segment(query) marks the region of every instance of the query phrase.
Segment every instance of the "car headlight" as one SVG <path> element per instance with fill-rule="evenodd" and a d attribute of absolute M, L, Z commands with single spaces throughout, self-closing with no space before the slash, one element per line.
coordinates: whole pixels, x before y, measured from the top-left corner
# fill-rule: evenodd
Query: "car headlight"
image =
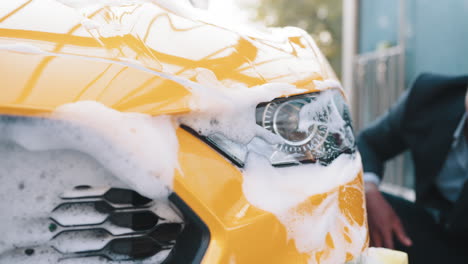
<path fill-rule="evenodd" d="M 327 165 L 340 155 L 344 153 L 350 154 L 355 152 L 355 141 L 348 107 L 340 91 L 336 89 L 332 89 L 324 91 L 277 99 L 267 103 L 259 104 L 256 109 L 256 120 L 257 124 L 275 135 L 278 140 L 270 144 L 268 140 L 257 137 L 251 140 L 247 146 L 230 140 L 220 133 L 216 133 L 203 138 L 210 144 L 238 166 L 243 166 L 249 151 L 254 151 L 268 158 L 273 166 L 285 166 L 303 163 L 317 163 Z"/>

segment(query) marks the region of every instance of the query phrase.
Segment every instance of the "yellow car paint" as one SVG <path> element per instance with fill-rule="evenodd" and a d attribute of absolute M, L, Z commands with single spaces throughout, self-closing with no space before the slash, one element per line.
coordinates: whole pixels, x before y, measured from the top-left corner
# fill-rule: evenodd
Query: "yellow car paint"
<path fill-rule="evenodd" d="M 286 41 L 276 42 L 269 39 L 246 35 L 218 26 L 182 17 L 150 3 L 141 3 L 123 7 L 110 7 L 89 11 L 86 17 L 105 24 L 117 21 L 132 21 L 138 18 L 144 22 L 136 24 L 131 30 L 120 35 L 99 35 L 98 31 L 82 24 L 83 19 L 78 12 L 56 1 L 8 1 L 9 10 L 0 17 L 0 45 L 31 44 L 41 49 L 45 53 L 32 55 L 20 52 L 1 51 L 0 77 L 5 88 L 0 99 L 0 105 L 21 105 L 50 111 L 61 104 L 85 100 L 95 100 L 117 110 L 154 114 L 171 113 L 188 111 L 187 100 L 191 93 L 180 84 L 141 70 L 138 66 L 154 71 L 194 80 L 195 68 L 205 68 L 214 72 L 221 82 L 240 83 L 249 87 L 270 82 L 287 82 L 309 90 L 314 90 L 313 80 L 333 78 L 334 74 L 321 53 L 307 35 L 290 36 Z"/>

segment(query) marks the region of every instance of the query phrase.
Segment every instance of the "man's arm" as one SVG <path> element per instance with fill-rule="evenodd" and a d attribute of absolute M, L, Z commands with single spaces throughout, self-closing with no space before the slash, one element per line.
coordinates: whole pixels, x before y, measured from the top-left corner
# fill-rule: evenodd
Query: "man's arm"
<path fill-rule="evenodd" d="M 368 127 L 359 134 L 357 141 L 358 148 L 361 154 L 365 173 L 373 173 L 382 179 L 384 167 L 384 163 L 402 152 L 408 147 L 402 135 L 402 129 L 401 124 L 403 120 L 408 96 L 408 91 L 403 94 L 387 113 L 382 116 L 375 121 Z"/>
<path fill-rule="evenodd" d="M 407 146 L 402 133 L 402 124 L 409 92 L 407 90 L 399 99 L 389 111 L 373 123 L 358 136 L 358 147 L 362 157 L 364 169 L 364 175 L 369 229 L 372 246 L 381 247 L 394 248 L 393 236 L 395 236 L 403 245 L 410 246 L 412 242 L 406 234 L 399 218 L 389 203 L 387 202 L 378 189 L 378 185 L 383 175 L 384 163 L 405 150 Z"/>

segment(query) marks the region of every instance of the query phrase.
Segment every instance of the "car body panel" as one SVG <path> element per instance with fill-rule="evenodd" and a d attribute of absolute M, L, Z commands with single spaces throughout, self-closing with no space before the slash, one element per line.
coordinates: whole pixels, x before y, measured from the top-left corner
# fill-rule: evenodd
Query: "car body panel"
<path fill-rule="evenodd" d="M 90 7 L 84 11 L 79 8 L 73 9 L 57 1 L 11 1 L 0 19 L 0 50 L 2 58 L 0 65 L 0 77 L 8 88 L 0 98 L 0 106 L 5 108 L 17 105 L 50 111 L 62 104 L 85 100 L 94 100 L 120 111 L 140 112 L 154 115 L 189 111 L 188 101 L 191 93 L 181 84 L 163 77 L 169 75 L 194 80 L 196 68 L 210 69 L 219 80 L 229 86 L 239 84 L 250 87 L 271 82 L 285 82 L 294 84 L 301 88 L 314 90 L 313 80 L 334 78 L 333 72 L 315 45 L 305 33 L 296 30 L 292 36 L 278 35 L 277 39 L 261 38 L 269 34 L 257 36 L 243 35 L 235 30 L 176 15 L 156 5 L 144 2 L 127 6 L 116 6 L 105 8 Z M 123 22 L 132 24 L 134 28 L 113 32 L 109 28 Z M 41 54 L 24 52 L 24 44 L 40 49 Z M 14 50 L 17 43 L 16 53 L 4 48 L 9 46 Z M 164 76 L 155 76 L 154 72 L 162 72 Z M 79 10 L 87 14 L 81 17 Z"/>
<path fill-rule="evenodd" d="M 101 7 L 91 6 L 76 6 L 72 8 L 58 1 L 19 1 L 10 1 L 0 15 L 0 78 L 3 84 L 0 99 L 0 114 L 44 116 L 64 104 L 87 100 L 97 101 L 118 111 L 142 113 L 152 115 L 189 113 L 192 93 L 182 80 L 196 81 L 196 68 L 204 68 L 213 72 L 221 83 L 227 87 L 239 85 L 250 87 L 275 82 L 291 83 L 310 92 L 319 91 L 313 81 L 336 78 L 327 61 L 307 34 L 295 29 L 274 36 L 273 32 L 243 32 L 235 27 L 221 26 L 202 19 L 192 19 L 188 14 L 179 14 L 163 6 L 146 2 L 138 2 L 129 5 Z M 211 240 L 202 263 L 307 263 L 311 255 L 297 251 L 294 240 L 288 238 L 285 226 L 271 213 L 258 209 L 248 202 L 242 190 L 242 171 L 209 146 L 180 127 L 177 131 L 180 169 L 175 173 L 174 190 L 210 228 Z M 363 207 L 362 176 L 357 174 L 354 180 L 331 191 L 340 193 L 342 189 L 353 188 L 359 193 L 342 207 L 354 221 L 360 217 L 360 224 L 365 226 L 364 212 L 352 210 Z M 133 27 L 115 30 L 125 22 Z M 311 197 L 305 204 L 319 200 L 321 196 Z M 324 250 L 313 257 L 319 259 Z"/>

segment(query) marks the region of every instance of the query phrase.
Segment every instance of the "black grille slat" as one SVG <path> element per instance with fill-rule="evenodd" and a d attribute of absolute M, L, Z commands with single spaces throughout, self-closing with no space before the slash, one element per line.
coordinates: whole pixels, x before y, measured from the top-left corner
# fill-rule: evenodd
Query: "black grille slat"
<path fill-rule="evenodd" d="M 152 200 L 141 195 L 134 191 L 125 189 L 116 188 L 112 188 L 104 194 L 104 198 L 108 201 L 112 203 L 119 204 L 130 204 L 134 206 L 144 206 L 151 202 Z"/>
<path fill-rule="evenodd" d="M 173 244 L 181 232 L 182 230 L 182 225 L 177 223 L 165 223 L 156 227 L 149 235 L 151 237 L 161 243 L 166 245 Z"/>
<path fill-rule="evenodd" d="M 125 227 L 130 228 L 135 231 L 143 231 L 152 229 L 158 223 L 159 219 L 153 212 L 147 211 L 140 211 L 136 212 L 126 212 L 114 213 L 110 215 L 109 220 L 114 224 L 121 227 Z"/>
<path fill-rule="evenodd" d="M 55 249 L 65 258 L 103 257 L 109 260 L 118 261 L 144 259 L 155 255 L 164 250 L 170 250 L 173 246 L 184 225 L 183 223 L 171 223 L 167 220 L 157 215 L 150 205 L 155 202 L 131 190 L 116 188 L 94 188 L 90 186 L 79 186 L 62 197 L 63 202 L 53 210 L 51 218 L 55 234 L 51 241 L 51 246 Z M 99 196 L 91 194 L 103 193 Z M 82 191 L 83 197 L 79 196 Z"/>
<path fill-rule="evenodd" d="M 110 255 L 113 260 L 118 260 L 119 258 L 115 255 L 121 255 L 130 257 L 134 259 L 141 259 L 153 256 L 162 250 L 164 248 L 155 241 L 148 237 L 139 237 L 137 238 L 127 238 L 117 239 L 110 242 L 108 248 Z"/>

